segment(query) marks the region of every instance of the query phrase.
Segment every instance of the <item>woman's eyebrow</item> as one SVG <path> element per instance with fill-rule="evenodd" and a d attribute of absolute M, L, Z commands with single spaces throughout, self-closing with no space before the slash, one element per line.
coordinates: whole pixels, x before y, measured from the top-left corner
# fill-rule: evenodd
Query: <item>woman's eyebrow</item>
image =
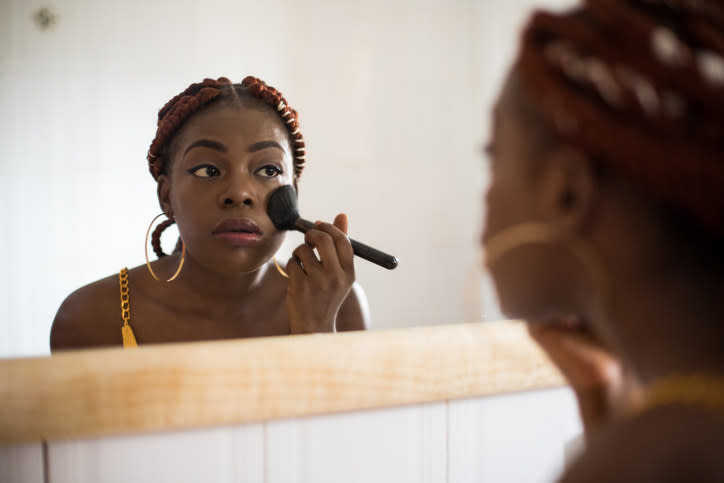
<path fill-rule="evenodd" d="M 225 153 L 229 152 L 228 151 L 227 147 L 223 144 L 217 141 L 206 139 L 200 139 L 195 141 L 188 146 L 184 152 L 184 156 L 192 149 L 196 147 L 204 147 Z"/>
<path fill-rule="evenodd" d="M 261 141 L 253 144 L 248 147 L 247 152 L 252 153 L 264 149 L 273 147 L 279 149 L 283 151 L 283 149 L 281 145 L 275 141 L 271 140 L 267 140 L 265 141 Z"/>

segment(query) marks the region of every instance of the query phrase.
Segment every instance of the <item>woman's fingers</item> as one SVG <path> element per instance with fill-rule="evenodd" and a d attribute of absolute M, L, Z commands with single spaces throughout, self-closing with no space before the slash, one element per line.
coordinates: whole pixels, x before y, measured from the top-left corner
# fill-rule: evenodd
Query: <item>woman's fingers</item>
<path fill-rule="evenodd" d="M 342 213 L 336 216 L 334 220 L 333 225 L 346 235 L 349 233 L 348 226 L 349 222 L 346 214 Z"/>
<path fill-rule="evenodd" d="M 340 214 L 335 219 L 335 223 L 331 224 L 322 222 L 318 222 L 315 224 L 318 230 L 322 231 L 328 235 L 333 241 L 337 259 L 340 266 L 346 271 L 352 273 L 354 272 L 354 252 L 349 239 L 346 234 L 348 227 L 348 221 L 346 215 Z"/>
<path fill-rule="evenodd" d="M 569 319 L 551 322 L 529 324 L 528 329 L 531 336 L 547 354 L 569 383 L 577 398 L 579 409 L 586 433 L 589 436 L 600 426 L 618 413 L 619 409 L 625 402 L 622 367 L 617 358 L 612 354 L 580 323 L 572 323 Z"/>
<path fill-rule="evenodd" d="M 319 256 L 318 263 L 327 270 L 340 270 L 339 258 L 337 254 L 337 250 L 332 236 L 320 227 L 307 231 L 305 235 L 305 245 L 316 250 Z"/>
<path fill-rule="evenodd" d="M 340 214 L 333 224 L 318 222 L 313 229 L 308 230 L 305 235 L 305 243 L 295 249 L 288 265 L 289 281 L 286 303 L 289 316 L 291 333 L 300 333 L 334 331 L 337 315 L 354 282 L 353 250 L 345 232 L 348 226 L 346 216 Z"/>
<path fill-rule="evenodd" d="M 290 283 L 292 283 L 299 279 L 299 277 L 304 276 L 305 274 L 300 261 L 295 255 L 291 255 L 293 256 L 288 260 L 285 270 L 289 278 Z"/>
<path fill-rule="evenodd" d="M 354 278 L 354 252 L 348 238 L 344 232 L 348 226 L 347 216 L 342 214 L 335 218 L 335 224 L 320 222 L 315 223 L 315 228 L 308 230 L 305 234 L 305 243 L 294 250 L 293 255 L 301 264 L 305 275 L 312 277 L 322 277 L 332 280 L 336 279 L 340 284 L 350 278 Z"/>
<path fill-rule="evenodd" d="M 621 367 L 619 361 L 590 334 L 581 327 L 572 327 L 568 324 L 556 325 L 542 323 L 540 324 L 530 324 L 528 328 L 530 335 L 544 350 L 564 374 L 574 388 L 583 389 L 617 382 L 621 376 Z"/>
<path fill-rule="evenodd" d="M 301 268 L 304 273 L 309 276 L 316 276 L 322 269 L 321 265 L 314 252 L 313 247 L 309 244 L 302 244 L 293 251 L 292 256 L 297 262 L 297 264 L 301 264 Z"/>

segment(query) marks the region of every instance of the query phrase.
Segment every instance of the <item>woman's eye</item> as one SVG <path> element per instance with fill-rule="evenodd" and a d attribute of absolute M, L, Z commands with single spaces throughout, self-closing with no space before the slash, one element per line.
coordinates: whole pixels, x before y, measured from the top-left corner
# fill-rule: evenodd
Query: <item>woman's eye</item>
<path fill-rule="evenodd" d="M 274 165 L 268 165 L 256 170 L 255 174 L 265 177 L 275 177 L 281 175 L 282 171 Z"/>
<path fill-rule="evenodd" d="M 204 178 L 208 178 L 220 175 L 219 169 L 212 165 L 202 165 L 196 167 L 189 170 L 189 172 L 195 176 Z"/>

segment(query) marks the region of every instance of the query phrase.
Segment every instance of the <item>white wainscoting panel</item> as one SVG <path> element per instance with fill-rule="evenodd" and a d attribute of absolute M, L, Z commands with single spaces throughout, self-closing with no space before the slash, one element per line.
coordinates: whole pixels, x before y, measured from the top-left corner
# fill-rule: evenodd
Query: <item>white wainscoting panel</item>
<path fill-rule="evenodd" d="M 449 449 L 448 483 L 480 483 L 484 482 L 505 483 L 547 483 L 555 480 L 564 468 L 565 457 L 564 450 L 566 444 L 582 431 L 574 397 L 569 388 L 562 388 L 540 391 L 526 392 L 468 400 L 450 401 L 449 406 Z"/>
<path fill-rule="evenodd" d="M 0 482 L 111 483 L 171 481 L 175 483 L 210 481 L 221 483 L 323 483 L 327 482 L 364 483 L 389 483 L 553 482 L 563 469 L 566 446 L 581 430 L 574 398 L 569 388 L 561 388 L 466 400 L 293 419 L 219 428 L 49 443 L 47 453 L 47 477 L 45 481 L 42 444 L 0 448 Z"/>
<path fill-rule="evenodd" d="M 180 432 L 53 443 L 49 443 L 49 480 L 53 483 L 117 483 L 140 482 L 172 482 L 176 483 L 193 482 L 238 483 L 242 482 L 263 483 L 264 460 L 263 447 L 264 432 L 261 423 L 241 426 L 207 429 Z"/>
<path fill-rule="evenodd" d="M 266 483 L 323 483 L 327 482 L 364 483 L 399 483 L 404 482 L 445 483 L 446 474 L 446 402 L 420 406 L 390 409 L 281 421 L 268 423 L 266 427 Z"/>
<path fill-rule="evenodd" d="M 43 457 L 43 450 L 41 442 L 27 445 L 18 446 L 0 447 L 0 483 L 43 483 L 44 479 L 43 468 L 44 468 Z"/>

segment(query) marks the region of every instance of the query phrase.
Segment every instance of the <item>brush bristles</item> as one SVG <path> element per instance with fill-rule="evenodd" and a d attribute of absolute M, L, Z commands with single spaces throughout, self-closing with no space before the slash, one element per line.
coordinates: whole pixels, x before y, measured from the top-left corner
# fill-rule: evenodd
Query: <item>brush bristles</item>
<path fill-rule="evenodd" d="M 299 217 L 297 205 L 296 192 L 294 188 L 290 185 L 285 185 L 275 190 L 270 196 L 267 207 L 267 212 L 270 218 L 277 229 L 284 230 L 289 230 L 294 229 L 295 222 Z"/>

